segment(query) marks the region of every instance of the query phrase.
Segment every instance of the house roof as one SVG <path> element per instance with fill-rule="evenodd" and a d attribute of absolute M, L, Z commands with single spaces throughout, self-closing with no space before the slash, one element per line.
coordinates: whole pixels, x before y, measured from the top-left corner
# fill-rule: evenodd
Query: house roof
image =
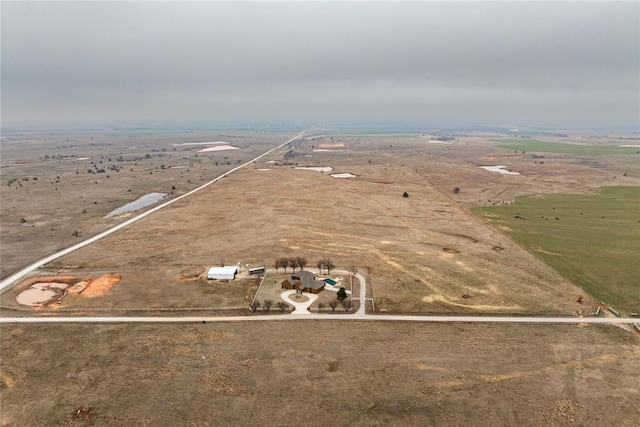
<path fill-rule="evenodd" d="M 239 268 L 236 266 L 225 266 L 223 267 L 211 267 L 208 272 L 208 275 L 231 275 L 236 274 Z"/>
<path fill-rule="evenodd" d="M 319 289 L 324 287 L 325 283 L 324 281 L 315 280 L 315 274 L 309 271 L 302 270 L 297 273 L 291 276 L 293 280 L 298 280 L 302 283 L 302 288 L 307 288 L 315 290 Z"/>
<path fill-rule="evenodd" d="M 323 281 L 314 280 L 313 282 L 309 283 L 309 285 L 308 287 L 312 289 L 317 289 L 324 288 L 325 284 L 325 282 Z"/>
<path fill-rule="evenodd" d="M 298 282 L 296 281 L 295 281 L 289 278 L 285 279 L 282 283 L 282 284 L 287 283 L 291 286 L 293 287 Z"/>

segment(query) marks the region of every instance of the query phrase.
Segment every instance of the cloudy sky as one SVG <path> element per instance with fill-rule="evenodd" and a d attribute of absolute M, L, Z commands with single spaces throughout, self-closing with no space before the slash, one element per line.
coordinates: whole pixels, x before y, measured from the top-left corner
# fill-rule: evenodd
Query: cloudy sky
<path fill-rule="evenodd" d="M 379 120 L 439 124 L 550 125 L 637 126 L 640 113 L 640 3 L 546 2 L 539 3 L 445 2 L 378 3 L 372 2 L 271 3 L 175 2 L 42 2 L 1 2 L 1 102 L 3 127 L 206 121 L 372 121 Z"/>

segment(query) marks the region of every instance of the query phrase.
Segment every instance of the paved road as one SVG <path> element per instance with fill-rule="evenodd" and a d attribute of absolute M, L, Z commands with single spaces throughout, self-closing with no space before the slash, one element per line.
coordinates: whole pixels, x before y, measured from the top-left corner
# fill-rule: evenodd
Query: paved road
<path fill-rule="evenodd" d="M 591 323 L 596 324 L 630 324 L 638 322 L 638 318 L 566 317 L 519 316 L 448 316 L 402 315 L 386 315 L 366 314 L 365 310 L 366 296 L 366 280 L 357 272 L 355 276 L 360 282 L 360 306 L 356 313 L 350 314 L 326 314 L 306 313 L 303 318 L 309 320 L 349 320 L 372 321 L 398 321 L 448 323 L 506 323 L 571 324 Z M 0 317 L 0 324 L 5 323 L 196 323 L 219 322 L 258 321 L 281 321 L 300 320 L 302 317 L 289 314 L 258 314 L 260 315 L 238 316 L 142 316 L 129 317 L 125 316 L 109 317 L 91 317 L 69 316 L 64 317 L 52 316 L 30 317 Z M 348 270 L 333 270 L 334 273 L 348 275 Z M 309 268 L 307 270 L 317 273 L 317 269 Z"/>
<path fill-rule="evenodd" d="M 355 314 L 358 316 L 362 316 L 366 315 L 365 308 L 366 310 L 366 282 L 363 276 L 356 272 L 354 275 L 360 282 L 360 304 L 359 308 Z"/>
<path fill-rule="evenodd" d="M 293 141 L 302 137 L 306 130 L 290 140 L 276 147 L 269 150 L 253 159 L 230 170 L 200 186 L 178 197 L 174 198 L 128 220 L 83 241 L 37 261 L 6 278 L 0 282 L 0 292 L 15 282 L 41 266 L 46 264 L 90 244 L 110 235 L 130 225 L 155 212 L 197 192 L 214 183 L 232 173 L 246 166 L 279 149 Z"/>
<path fill-rule="evenodd" d="M 612 318 L 590 317 L 585 318 L 569 317 L 524 317 L 511 316 L 507 317 L 489 316 L 423 316 L 401 315 L 339 314 L 311 314 L 302 317 L 307 320 L 351 320 L 374 321 L 400 321 L 450 323 L 514 323 L 567 324 L 593 323 L 602 324 L 630 324 L 639 319 L 627 318 Z M 194 323 L 217 322 L 258 321 L 301 321 L 301 317 L 288 314 L 260 314 L 262 315 L 217 317 L 208 316 L 168 317 L 151 316 L 147 317 L 50 317 L 46 316 L 36 317 L 0 317 L 0 324 L 5 323 Z"/>

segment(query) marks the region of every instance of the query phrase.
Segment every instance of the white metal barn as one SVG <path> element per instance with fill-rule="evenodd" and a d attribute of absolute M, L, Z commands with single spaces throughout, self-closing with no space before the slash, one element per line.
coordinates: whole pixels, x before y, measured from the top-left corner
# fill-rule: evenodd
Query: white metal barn
<path fill-rule="evenodd" d="M 208 272 L 208 279 L 217 280 L 231 280 L 235 279 L 235 276 L 239 269 L 237 266 L 226 266 L 222 267 L 211 267 Z"/>

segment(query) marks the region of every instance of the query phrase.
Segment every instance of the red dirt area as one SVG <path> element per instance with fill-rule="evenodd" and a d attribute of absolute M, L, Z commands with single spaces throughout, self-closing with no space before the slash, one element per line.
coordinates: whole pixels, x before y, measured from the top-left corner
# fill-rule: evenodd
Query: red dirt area
<path fill-rule="evenodd" d="M 106 273 L 101 275 L 97 278 L 93 279 L 85 279 L 86 287 L 78 294 L 83 297 L 95 297 L 107 295 L 110 291 L 113 286 L 114 286 L 121 280 L 122 276 L 118 274 Z"/>

